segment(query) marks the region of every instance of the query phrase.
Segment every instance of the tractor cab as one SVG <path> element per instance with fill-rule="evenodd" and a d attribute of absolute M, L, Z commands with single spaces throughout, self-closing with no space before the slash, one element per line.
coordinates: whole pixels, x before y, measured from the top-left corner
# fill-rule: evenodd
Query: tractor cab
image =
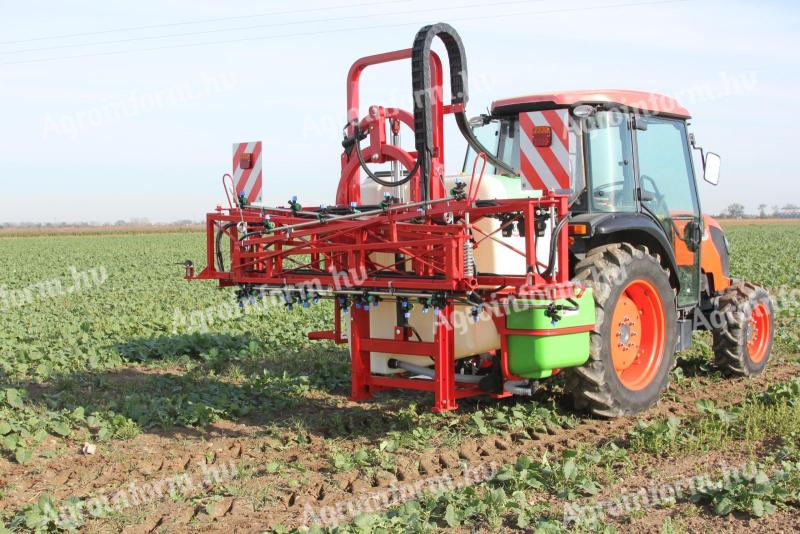
<path fill-rule="evenodd" d="M 536 95 L 494 101 L 490 115 L 484 115 L 471 120 L 475 135 L 507 168 L 492 166 L 487 172 L 509 175 L 508 168 L 521 177 L 521 190 L 543 190 L 568 191 L 570 196 L 574 259 L 604 241 L 630 237 L 631 233 L 661 255 L 677 278 L 679 308 L 697 305 L 701 292 L 700 252 L 703 236 L 703 224 L 691 151 L 694 143 L 686 128 L 690 113 L 674 99 L 662 95 L 633 91 L 605 91 L 599 90 Z M 706 178 L 715 183 L 718 172 L 718 157 L 708 154 L 715 164 L 709 166 Z M 468 148 L 464 168 L 465 172 L 472 168 L 476 152 Z"/>

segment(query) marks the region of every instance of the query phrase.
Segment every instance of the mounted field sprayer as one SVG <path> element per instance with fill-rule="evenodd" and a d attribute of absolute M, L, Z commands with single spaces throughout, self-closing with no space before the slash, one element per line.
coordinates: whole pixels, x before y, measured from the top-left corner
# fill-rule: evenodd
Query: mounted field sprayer
<path fill-rule="evenodd" d="M 686 128 L 690 114 L 672 98 L 634 91 L 581 91 L 538 95 L 495 101 L 490 114 L 467 120 L 467 69 L 463 44 L 454 29 L 444 23 L 421 28 L 411 48 L 362 58 L 353 63 L 347 78 L 347 114 L 336 202 L 329 206 L 301 207 L 295 198 L 284 208 L 255 205 L 260 193 L 260 143 L 235 146 L 231 206 L 207 215 L 207 266 L 198 276 L 187 261 L 187 278 L 216 279 L 221 286 L 238 286 L 240 301 L 276 294 L 291 308 L 325 298 L 335 299 L 334 325 L 330 331 L 308 333 L 310 338 L 349 343 L 352 363 L 352 400 L 367 400 L 376 391 L 401 388 L 434 392 L 434 411 L 455 410 L 459 397 L 531 395 L 537 381 L 563 371 L 577 406 L 606 417 L 635 413 L 653 405 L 667 385 L 677 352 L 690 346 L 694 329 L 712 329 L 717 366 L 736 375 L 759 375 L 769 358 L 774 329 L 772 304 L 763 288 L 730 279 L 727 241 L 718 223 L 700 212 L 691 149 L 700 150 L 706 180 L 717 183 L 720 157 L 696 147 Z M 414 112 L 371 105 L 365 118 L 359 116 L 359 77 L 369 66 L 411 59 Z M 452 114 L 469 146 L 462 174 L 447 176 L 444 167 L 444 117 Z M 444 42 L 449 63 L 451 102 L 443 103 L 443 64 L 430 45 L 436 37 Z M 398 143 L 403 124 L 413 130 L 416 151 L 406 151 Z M 372 171 L 369 165 L 389 163 L 391 171 Z"/>

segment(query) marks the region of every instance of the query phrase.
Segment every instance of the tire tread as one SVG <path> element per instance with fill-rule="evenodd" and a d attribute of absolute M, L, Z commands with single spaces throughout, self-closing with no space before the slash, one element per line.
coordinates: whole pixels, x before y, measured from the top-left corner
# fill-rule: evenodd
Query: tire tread
<path fill-rule="evenodd" d="M 605 310 L 609 308 L 608 300 L 612 287 L 608 281 L 617 279 L 625 268 L 634 262 L 645 261 L 653 263 L 663 274 L 668 281 L 670 273 L 661 263 L 657 255 L 651 254 L 646 246 L 627 243 L 615 243 L 597 247 L 589 251 L 584 258 L 576 264 L 574 280 L 582 282 L 593 290 L 596 304 L 596 320 L 595 327 L 590 334 L 590 354 L 588 362 L 580 367 L 567 369 L 567 389 L 572 393 L 576 409 L 586 410 L 599 417 L 612 418 L 628 415 L 635 412 L 615 398 L 607 382 L 606 371 L 602 358 L 603 340 L 600 330 L 604 318 Z M 658 391 L 659 398 L 669 385 L 669 377 L 675 364 L 675 359 L 673 354 L 671 367 Z M 592 271 L 602 273 L 602 277 L 594 277 Z"/>

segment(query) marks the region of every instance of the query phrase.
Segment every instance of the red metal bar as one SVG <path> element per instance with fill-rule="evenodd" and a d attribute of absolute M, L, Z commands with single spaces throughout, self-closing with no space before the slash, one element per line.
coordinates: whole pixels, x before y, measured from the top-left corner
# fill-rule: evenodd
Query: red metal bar
<path fill-rule="evenodd" d="M 421 391 L 425 391 L 436 392 L 437 384 L 435 380 L 421 379 L 413 379 L 373 375 L 370 378 L 370 387 L 372 391 L 402 388 L 403 389 L 411 389 Z M 454 399 L 487 394 L 476 385 L 472 384 L 457 383 L 454 395 Z"/>
<path fill-rule="evenodd" d="M 308 333 L 308 338 L 311 340 L 331 340 L 338 344 L 342 344 L 347 343 L 347 339 L 343 338 L 341 324 L 341 309 L 338 300 L 334 300 L 334 327 L 332 330 L 314 331 Z"/>
<path fill-rule="evenodd" d="M 559 269 L 555 280 L 545 280 L 534 271 L 526 277 L 516 276 L 479 275 L 475 278 L 465 277 L 463 270 L 463 239 L 467 239 L 464 225 L 418 224 L 403 222 L 419 216 L 416 210 L 399 210 L 361 220 L 332 221 L 288 234 L 281 232 L 264 236 L 250 236 L 232 248 L 232 262 L 230 273 L 215 273 L 213 268 L 204 270 L 199 276 L 241 283 L 271 284 L 302 283 L 313 279 L 323 283 L 332 281 L 331 269 L 341 270 L 365 268 L 365 282 L 380 288 L 396 286 L 411 289 L 418 283 L 420 289 L 454 290 L 491 285 L 510 285 L 522 293 L 530 287 L 544 286 L 568 277 L 568 269 Z M 566 209 L 566 199 L 546 197 L 542 199 L 519 199 L 499 200 L 488 206 L 470 206 L 464 201 L 450 201 L 432 207 L 428 212 L 438 217 L 450 210 L 459 217 L 470 215 L 473 231 L 484 234 L 474 223 L 491 214 L 523 211 L 529 215 L 537 208 L 560 204 L 560 209 Z M 402 254 L 413 264 L 417 278 L 410 278 L 407 273 L 394 270 L 371 260 L 369 255 L 375 252 Z M 210 214 L 208 229 L 213 233 L 215 224 L 223 225 L 243 219 L 249 223 L 259 222 L 264 215 L 254 216 L 253 210 L 236 210 L 228 214 Z M 324 273 L 315 265 L 293 259 L 311 254 L 334 258 Z M 535 233 L 530 230 L 526 245 L 525 257 L 535 261 Z M 561 265 L 567 265 L 568 235 L 559 235 L 562 244 L 559 256 Z M 307 219 L 276 214 L 288 223 Z M 292 264 L 290 269 L 283 269 L 284 260 Z M 297 272 L 306 267 L 314 267 L 311 271 Z M 208 255 L 213 267 L 213 254 Z M 442 274 L 439 278 L 430 278 L 435 274 Z"/>
<path fill-rule="evenodd" d="M 467 197 L 470 204 L 474 202 L 483 178 L 487 162 L 486 153 L 482 152 L 478 154 L 473 163 L 472 173 Z M 479 159 L 482 159 L 483 161 L 477 185 L 475 183 L 475 175 Z M 474 193 L 473 190 L 473 185 L 474 187 Z"/>
<path fill-rule="evenodd" d="M 515 375 L 510 372 L 508 357 L 508 339 L 507 335 L 500 333 L 501 346 L 499 352 L 499 357 L 501 366 L 501 370 L 504 380 L 524 380 L 524 379 Z M 499 333 L 506 328 L 505 325 L 506 316 L 502 314 L 492 315 L 492 317 Z"/>
<path fill-rule="evenodd" d="M 360 78 L 366 67 L 412 58 L 412 48 L 389 52 L 363 57 L 354 62 L 347 75 L 347 117 L 348 123 L 347 132 L 349 136 L 353 135 L 353 121 L 359 121 Z M 443 170 L 443 122 L 442 118 L 444 110 L 442 100 L 442 64 L 438 55 L 431 52 L 431 65 L 432 87 L 434 94 L 434 102 L 435 132 L 436 145 L 439 149 L 439 155 L 434 157 L 433 169 L 436 164 Z M 356 168 L 346 173 L 344 169 L 349 161 L 346 154 L 342 154 L 342 161 L 343 170 L 337 193 L 337 204 L 348 204 L 352 202 L 361 203 L 360 183 L 360 169 Z M 412 200 L 420 200 L 418 180 L 412 180 L 411 194 Z M 440 194 L 434 198 L 440 198 L 444 195 Z"/>
<path fill-rule="evenodd" d="M 454 307 L 451 303 L 440 310 L 435 336 L 436 352 L 434 360 L 435 382 L 436 386 L 433 412 L 439 412 L 457 409 L 455 385 L 455 366 L 454 333 L 452 323 Z"/>
<path fill-rule="evenodd" d="M 209 213 L 206 217 L 206 226 L 207 254 L 206 267 L 201 274 L 206 273 L 209 275 L 217 275 L 215 253 L 215 228 L 216 224 L 215 219 L 215 214 Z"/>
<path fill-rule="evenodd" d="M 334 330 L 324 330 L 322 331 L 312 331 L 307 334 L 309 340 L 336 340 L 336 334 Z"/>
<path fill-rule="evenodd" d="M 569 266 L 569 234 L 565 224 L 565 228 L 554 238 L 559 239 L 559 254 L 558 263 L 557 282 L 562 283 L 567 283 L 571 277 Z M 557 198 L 559 203 L 558 212 L 560 217 L 564 217 L 568 216 L 569 208 L 569 200 L 567 196 L 561 196 Z"/>
<path fill-rule="evenodd" d="M 366 311 L 353 308 L 350 310 L 351 322 L 351 340 L 350 338 L 352 375 L 351 380 L 351 393 L 350 400 L 357 401 L 367 400 L 371 398 L 369 387 L 369 381 L 371 373 L 370 366 L 370 352 L 363 347 L 362 341 L 369 338 L 369 316 Z"/>
<path fill-rule="evenodd" d="M 337 299 L 334 305 L 334 327 L 335 339 L 337 344 L 342 344 L 347 343 L 347 339 L 343 337 L 341 320 L 342 318 L 342 313 L 340 305 Z"/>

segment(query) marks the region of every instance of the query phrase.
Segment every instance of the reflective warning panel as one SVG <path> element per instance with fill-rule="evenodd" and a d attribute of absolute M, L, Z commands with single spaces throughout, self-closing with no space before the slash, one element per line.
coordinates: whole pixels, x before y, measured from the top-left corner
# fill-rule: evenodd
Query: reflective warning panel
<path fill-rule="evenodd" d="M 567 192 L 570 188 L 570 167 L 568 109 L 559 109 L 519 113 L 520 141 L 520 169 L 523 180 L 523 188 L 555 192 Z"/>
<path fill-rule="evenodd" d="M 257 203 L 261 201 L 262 187 L 263 180 L 262 173 L 262 141 L 257 142 L 237 143 L 233 143 L 233 157 L 232 174 L 237 196 L 244 192 L 249 203 Z"/>

